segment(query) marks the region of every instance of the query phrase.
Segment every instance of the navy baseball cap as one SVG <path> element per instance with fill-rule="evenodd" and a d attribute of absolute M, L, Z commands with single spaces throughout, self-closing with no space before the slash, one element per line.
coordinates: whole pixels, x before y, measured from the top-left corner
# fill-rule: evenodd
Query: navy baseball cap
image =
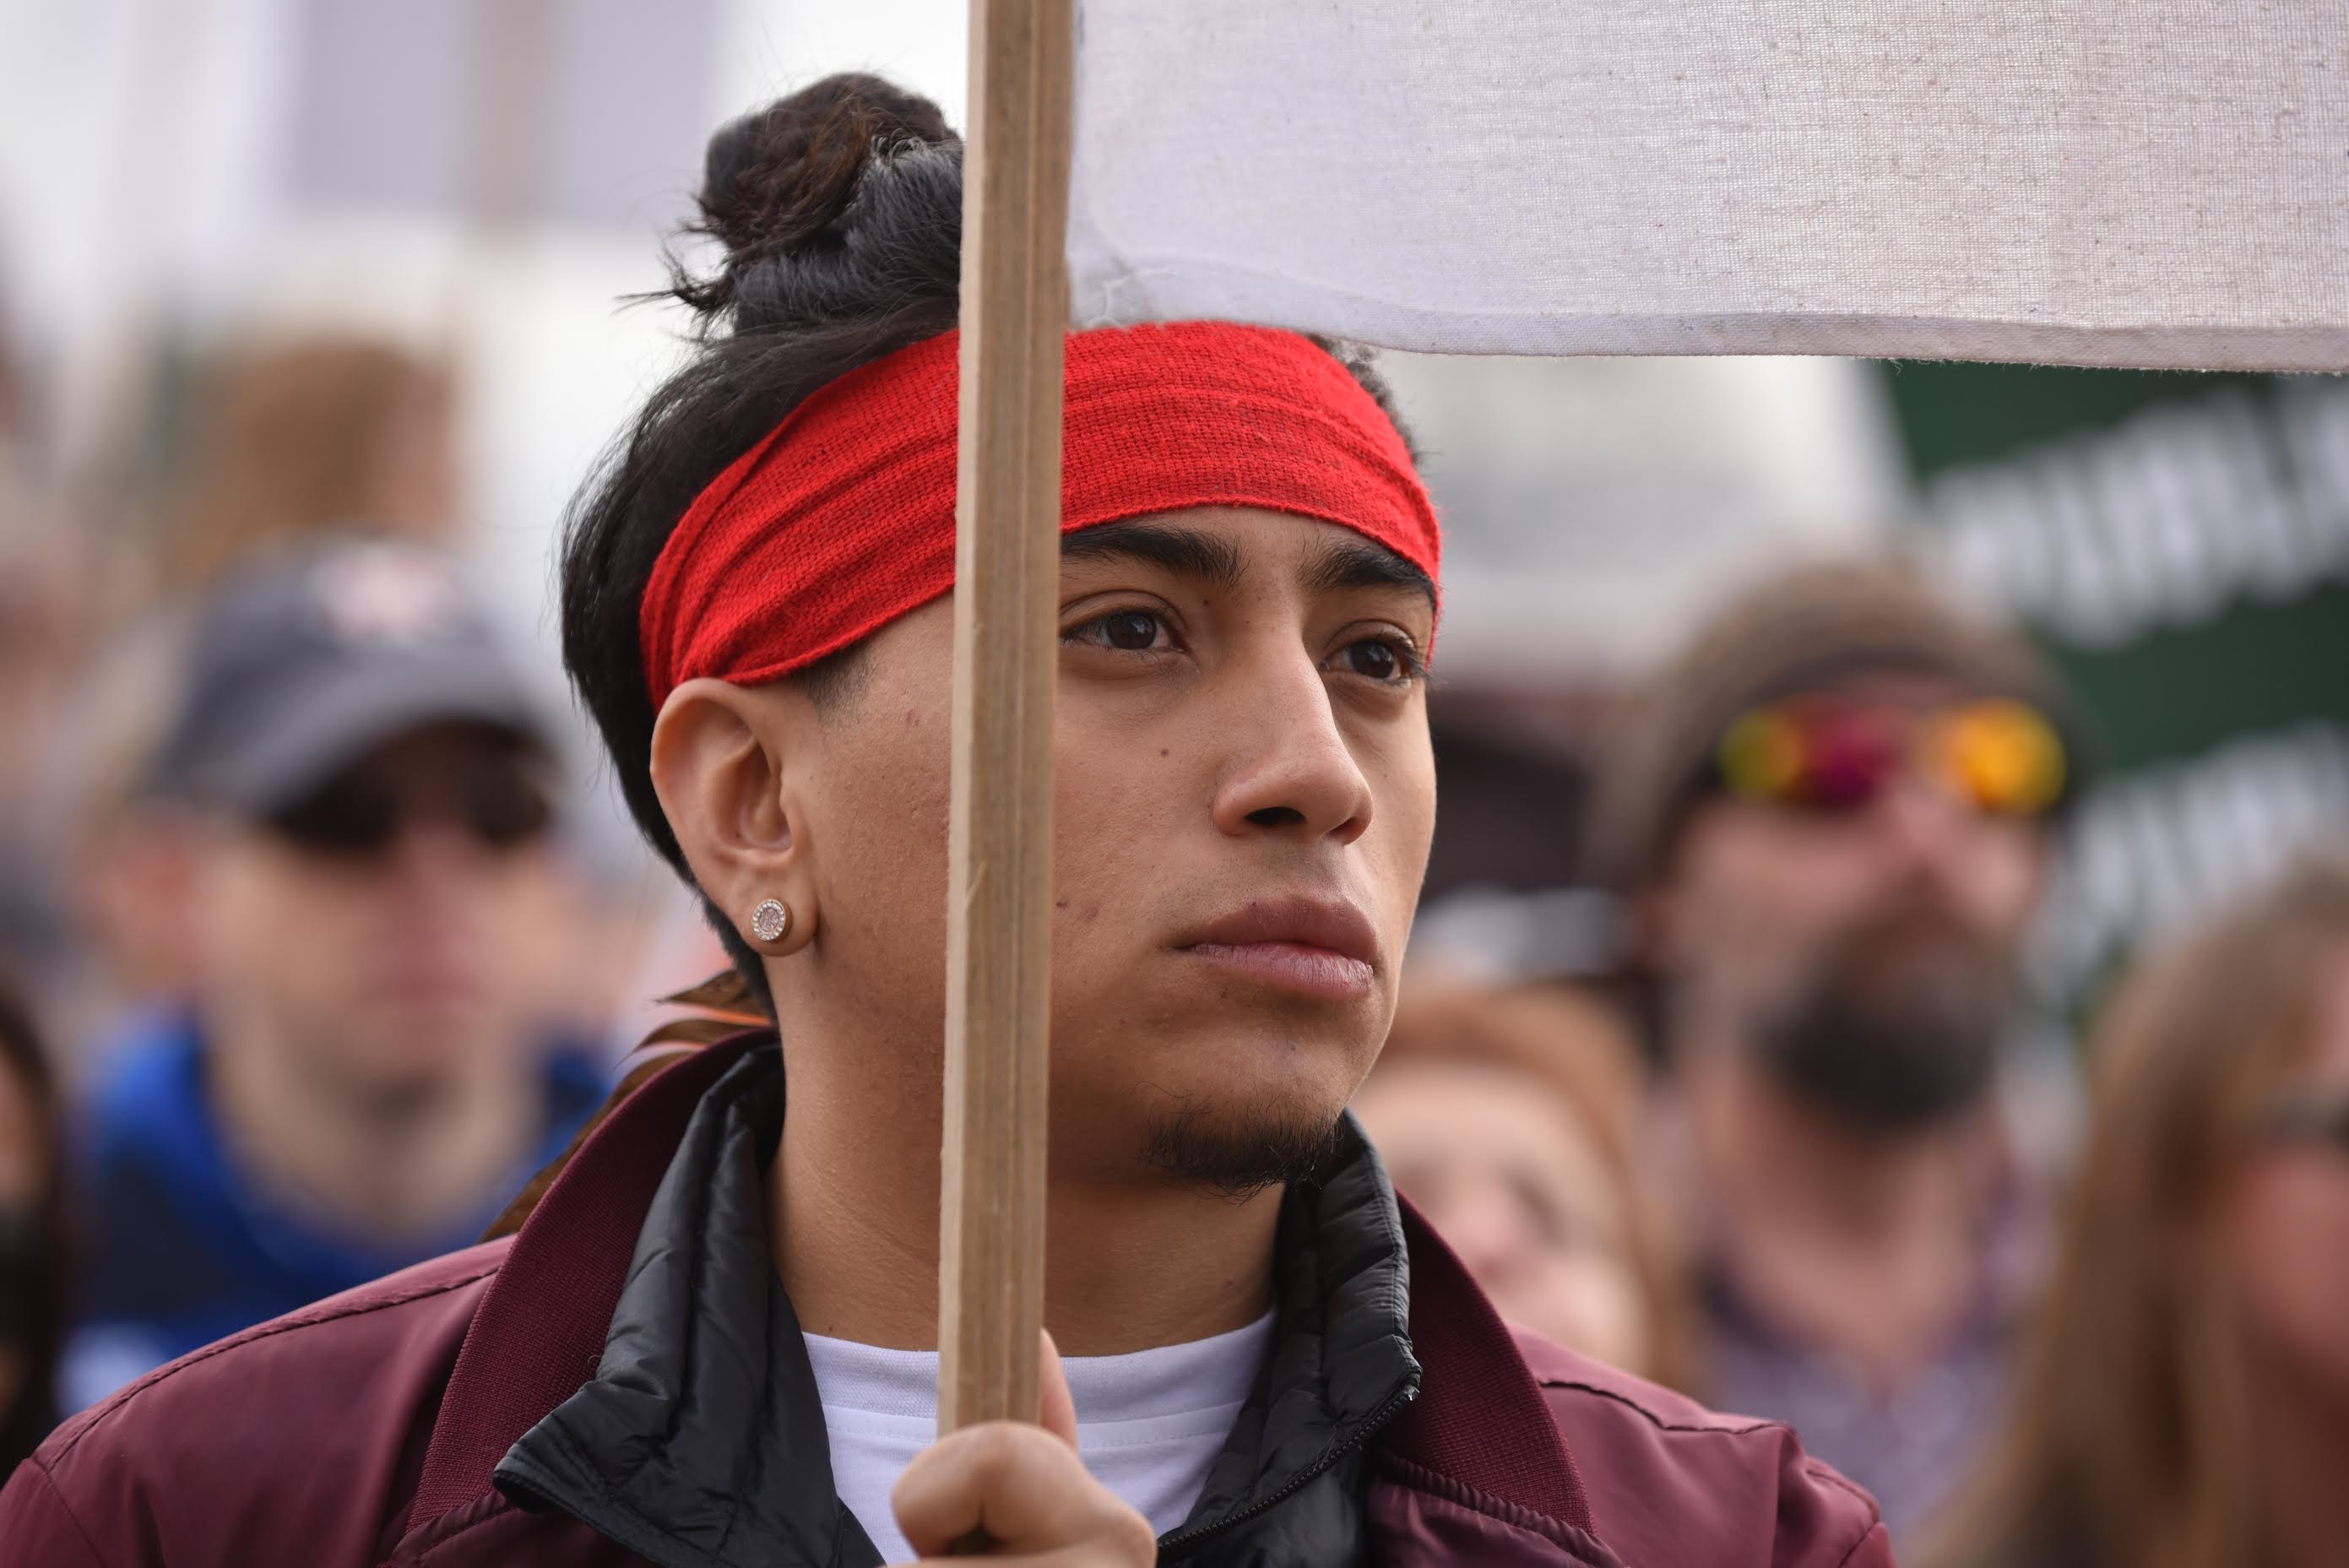
<path fill-rule="evenodd" d="M 193 610 L 187 630 L 185 680 L 179 709 L 150 775 L 153 793 L 258 817 L 292 806 L 344 768 L 387 742 L 429 727 L 464 723 L 503 732 L 543 751 L 550 746 L 544 723 L 523 682 L 450 560 L 429 550 L 393 542 L 341 537 L 260 558 L 224 582 Z"/>

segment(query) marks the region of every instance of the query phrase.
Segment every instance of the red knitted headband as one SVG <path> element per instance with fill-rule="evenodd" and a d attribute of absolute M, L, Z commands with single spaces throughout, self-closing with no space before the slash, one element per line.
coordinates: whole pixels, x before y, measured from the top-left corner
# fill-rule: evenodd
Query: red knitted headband
<path fill-rule="evenodd" d="M 640 606 L 640 637 L 649 692 L 656 708 L 685 680 L 709 675 L 744 685 L 772 681 L 845 647 L 951 589 L 955 576 L 958 335 L 951 332 L 895 352 L 823 386 L 712 482 L 686 512 L 656 563 Z M 1215 322 L 1072 333 L 1066 350 L 1062 531 L 1207 505 L 1261 508 L 1325 520 L 1354 529 L 1437 576 L 1440 537 L 1429 501 L 1393 423 L 1340 363 L 1303 337 L 1287 332 Z"/>

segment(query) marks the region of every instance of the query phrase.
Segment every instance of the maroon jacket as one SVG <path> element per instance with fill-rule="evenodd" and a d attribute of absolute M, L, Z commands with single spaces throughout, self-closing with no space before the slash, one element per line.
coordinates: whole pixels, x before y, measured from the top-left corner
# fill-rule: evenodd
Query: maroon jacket
<path fill-rule="evenodd" d="M 236 1335 L 151 1374 L 62 1427 L 0 1493 L 0 1565 L 47 1568 L 619 1568 L 643 1561 L 563 1512 L 525 1511 L 492 1484 L 492 1471 L 515 1441 L 594 1376 L 639 1229 L 688 1117 L 730 1054 L 716 1047 L 660 1074 L 588 1140 L 518 1235 L 434 1261 Z M 1387 1564 L 1581 1564 L 1588 1568 L 1891 1568 L 1891 1553 L 1871 1500 L 1805 1453 L 1783 1426 L 1711 1415 L 1683 1398 L 1505 1327 L 1447 1248 L 1406 1210 L 1412 1345 L 1424 1375 L 1420 1397 L 1379 1437 L 1366 1509 L 1373 1560 Z"/>

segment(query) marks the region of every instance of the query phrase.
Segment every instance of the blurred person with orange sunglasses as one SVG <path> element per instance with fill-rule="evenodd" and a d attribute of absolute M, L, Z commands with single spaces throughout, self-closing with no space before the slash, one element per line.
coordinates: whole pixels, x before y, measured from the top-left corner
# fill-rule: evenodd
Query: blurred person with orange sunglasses
<path fill-rule="evenodd" d="M 1641 1377 L 1671 1385 L 1684 1381 L 1686 1291 L 1659 1212 L 1641 1179 L 1644 1071 L 1629 1035 L 1604 1005 L 1557 983 L 1489 989 L 1406 984 L 1385 1048 L 1353 1104 L 1402 1196 L 1418 1205 L 1453 1246 L 1504 1318 Z"/>
<path fill-rule="evenodd" d="M 1953 1568 L 2315 1568 L 2349 1563 L 2349 850 L 2335 847 L 2138 970 L 2106 1009 L 2093 1050 L 2097 1084 L 2093 1134 L 2072 1199 L 2055 1282 L 2038 1324 L 2018 1410 L 1970 1505 L 1952 1511 L 1957 1537 L 1940 1561 Z"/>
<path fill-rule="evenodd" d="M 1677 1139 L 1671 1167 L 1699 1261 L 1699 1392 L 1710 1404 L 1790 1422 L 1812 1449 L 1878 1493 L 1896 1531 L 1929 1515 L 2002 1408 L 2012 1327 L 2032 1281 L 2033 1199 L 1997 1106 L 2002 1054 L 2018 1023 L 2018 955 L 2047 878 L 2056 819 L 2077 788 L 2078 749 L 2052 680 L 2019 640 L 1970 619 L 1900 570 L 1856 565 L 1806 568 L 1759 586 L 1704 626 L 1633 713 L 1605 782 L 1595 849 L 1630 913 L 1630 968 L 1651 1013 Z"/>

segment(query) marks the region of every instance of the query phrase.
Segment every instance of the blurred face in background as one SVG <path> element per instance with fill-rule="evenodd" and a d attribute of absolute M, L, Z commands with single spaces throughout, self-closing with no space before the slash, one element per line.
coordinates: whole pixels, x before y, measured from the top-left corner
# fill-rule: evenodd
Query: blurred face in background
<path fill-rule="evenodd" d="M 342 1094 L 396 1101 L 463 1072 L 492 1068 L 529 1046 L 551 945 L 564 915 L 548 840 L 549 808 L 535 754 L 506 735 L 453 726 L 410 733 L 366 754 L 266 822 L 219 824 L 195 849 L 190 940 L 197 948 L 197 992 L 207 1026 L 216 1033 L 255 1035 Z"/>
<path fill-rule="evenodd" d="M 1855 681 L 1787 707 L 1795 722 L 1836 745 L 1842 731 L 1864 737 L 1875 752 L 1860 785 L 1819 798 L 1766 798 L 1720 788 L 1689 814 L 1664 880 L 1644 904 L 1651 952 L 1669 984 L 1675 1033 L 1739 1041 L 1779 1078 L 1850 1121 L 1894 1128 L 1928 1123 L 1972 1103 L 1985 1088 L 2009 1012 L 2015 953 L 2042 891 L 2048 851 L 2044 826 L 2033 812 L 1986 809 L 1920 759 L 1947 715 L 1971 713 L 1969 694 L 1936 680 L 1886 677 Z"/>
<path fill-rule="evenodd" d="M 1457 1252 L 1504 1318 L 1613 1366 L 1651 1376 L 1653 1311 L 1631 1250 L 1628 1195 L 1585 1118 L 1562 1095 L 1533 1075 L 1497 1063 L 1416 1059 L 1396 1062 L 1373 1073 L 1353 1106 L 1394 1181 Z"/>
<path fill-rule="evenodd" d="M 2113 1563 L 2338 1563 L 2341 1454 L 2349 1439 L 2349 853 L 2313 850 L 2272 884 L 2139 961 L 2101 1005 L 2087 1053 L 2095 1091 L 2088 1142 L 2075 1169 L 2054 1280 L 2044 1301 L 2021 1400 L 1976 1504 L 1951 1524 L 1997 1550 L 1950 1555 L 1949 1562 L 2010 1562 L 2011 1544 L 2063 1520 L 2095 1548 L 2063 1559 Z"/>
<path fill-rule="evenodd" d="M 2332 954 L 2316 993 L 2315 1035 L 2301 1065 L 2288 1077 L 2271 1109 L 2271 1128 L 2225 1199 L 2218 1226 L 2249 1342 L 2283 1377 L 2323 1389 L 2349 1409 L 2349 941 Z"/>

